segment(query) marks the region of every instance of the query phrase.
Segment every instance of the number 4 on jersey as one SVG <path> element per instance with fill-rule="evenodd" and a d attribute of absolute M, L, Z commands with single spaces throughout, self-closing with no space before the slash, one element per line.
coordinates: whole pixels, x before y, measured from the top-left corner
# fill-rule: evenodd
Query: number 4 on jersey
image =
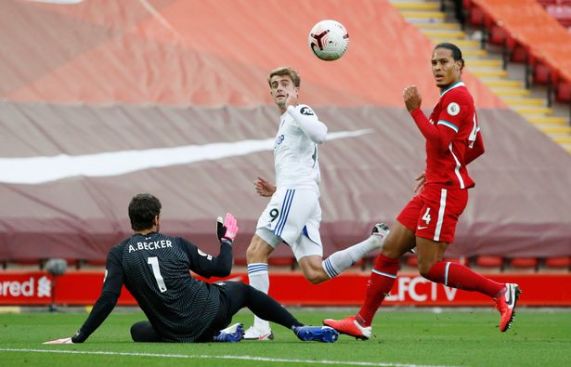
<path fill-rule="evenodd" d="M 431 220 L 430 212 L 430 208 L 427 208 L 426 212 L 425 213 L 422 217 L 422 220 L 425 221 L 426 224 L 429 225 Z"/>

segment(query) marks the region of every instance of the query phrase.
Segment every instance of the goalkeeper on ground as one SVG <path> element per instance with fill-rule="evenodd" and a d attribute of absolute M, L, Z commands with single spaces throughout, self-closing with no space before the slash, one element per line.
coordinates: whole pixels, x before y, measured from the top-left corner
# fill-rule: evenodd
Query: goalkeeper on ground
<path fill-rule="evenodd" d="M 123 285 L 129 290 L 148 319 L 134 324 L 131 328 L 131 336 L 135 342 L 185 342 L 240 341 L 243 336 L 243 327 L 238 324 L 228 328 L 234 314 L 243 307 L 247 307 L 258 316 L 291 329 L 300 340 L 309 341 L 333 342 L 337 340 L 338 333 L 330 327 L 305 326 L 273 299 L 262 292 L 240 282 L 226 282 L 211 284 L 195 279 L 191 276 L 189 270 L 205 277 L 217 276 L 224 277 L 230 275 L 232 264 L 232 243 L 238 231 L 237 220 L 228 212 L 223 222 L 220 217 L 217 226 L 217 234 L 221 245 L 219 256 L 208 255 L 183 238 L 170 236 L 160 233 L 160 201 L 151 194 L 137 194 L 129 204 L 129 216 L 134 234 L 111 249 L 107 257 L 105 278 L 102 292 L 87 319 L 74 336 L 46 342 L 50 344 L 63 344 L 82 343 L 101 325 L 116 305 Z"/>

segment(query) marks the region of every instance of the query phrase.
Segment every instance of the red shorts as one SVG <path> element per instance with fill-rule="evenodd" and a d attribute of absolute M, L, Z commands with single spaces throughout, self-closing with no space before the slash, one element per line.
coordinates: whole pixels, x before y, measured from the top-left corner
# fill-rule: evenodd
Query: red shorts
<path fill-rule="evenodd" d="M 425 238 L 436 242 L 451 243 L 454 241 L 455 230 L 458 219 L 466 207 L 468 199 L 468 190 L 437 185 L 430 185 L 424 187 L 421 192 L 410 200 L 397 217 L 397 221 L 410 230 L 418 237 Z"/>

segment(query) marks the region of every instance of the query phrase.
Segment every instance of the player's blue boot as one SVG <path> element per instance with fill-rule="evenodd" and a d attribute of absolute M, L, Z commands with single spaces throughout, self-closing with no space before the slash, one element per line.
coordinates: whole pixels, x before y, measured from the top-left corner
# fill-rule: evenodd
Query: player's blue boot
<path fill-rule="evenodd" d="M 244 335 L 244 331 L 243 324 L 239 323 L 230 326 L 222 330 L 216 335 L 214 337 L 214 342 L 238 342 L 242 340 Z"/>
<path fill-rule="evenodd" d="M 326 326 L 300 326 L 298 327 L 294 327 L 293 331 L 300 340 L 305 341 L 318 341 L 328 343 L 336 342 L 339 336 L 338 332 L 334 329 L 330 327 Z"/>

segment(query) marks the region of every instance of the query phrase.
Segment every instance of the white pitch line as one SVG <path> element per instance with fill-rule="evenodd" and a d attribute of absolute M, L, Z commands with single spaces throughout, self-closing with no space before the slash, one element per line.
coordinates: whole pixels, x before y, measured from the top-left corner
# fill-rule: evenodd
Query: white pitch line
<path fill-rule="evenodd" d="M 241 355 L 196 355 L 174 354 L 147 353 L 125 352 L 93 351 L 62 350 L 52 349 L 36 349 L 0 348 L 0 352 L 12 352 L 70 354 L 97 355 L 108 355 L 125 356 L 148 357 L 170 358 L 181 359 L 209 359 L 232 360 L 239 360 L 258 361 L 280 363 L 298 363 L 322 365 L 340 365 L 363 366 L 386 367 L 454 367 L 452 366 L 405 364 L 399 363 L 379 362 L 349 361 L 327 360 L 296 359 L 282 358 L 274 358 L 253 356 Z"/>

